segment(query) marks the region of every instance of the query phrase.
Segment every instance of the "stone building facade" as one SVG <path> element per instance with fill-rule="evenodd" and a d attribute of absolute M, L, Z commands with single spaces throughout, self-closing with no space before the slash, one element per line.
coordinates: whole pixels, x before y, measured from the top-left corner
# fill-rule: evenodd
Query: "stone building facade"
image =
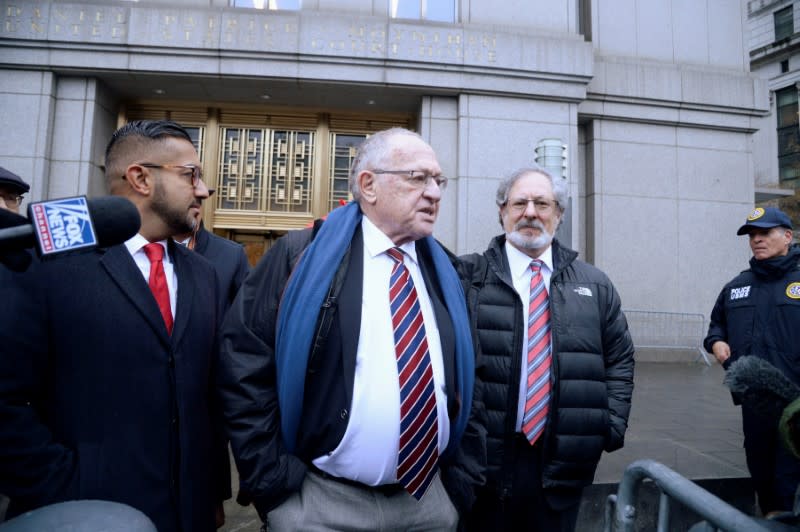
<path fill-rule="evenodd" d="M 103 149 L 112 131 L 129 119 L 167 116 L 190 127 L 201 153 L 205 175 L 217 191 L 206 207 L 206 221 L 216 232 L 245 243 L 254 259 L 279 235 L 327 212 L 346 197 L 346 171 L 354 145 L 371 132 L 395 124 L 417 129 L 434 147 L 451 182 L 443 200 L 436 236 L 457 253 L 482 250 L 500 229 L 493 197 L 499 177 L 538 160 L 568 180 L 573 200 L 559 237 L 608 274 L 620 290 L 626 309 L 707 314 L 721 285 L 744 266 L 750 251 L 734 232 L 755 201 L 754 146 L 769 110 L 767 83 L 750 74 L 746 0 L 304 0 L 300 1 L 174 0 L 124 1 L 0 0 L 0 163 L 32 182 L 31 199 L 104 194 Z"/>
<path fill-rule="evenodd" d="M 749 0 L 747 4 L 748 48 L 752 73 L 766 82 L 769 93 L 769 114 L 763 117 L 759 129 L 753 136 L 754 176 L 758 199 L 771 200 L 791 213 L 795 222 L 800 222 L 800 210 L 795 194 L 800 176 L 800 121 L 798 117 L 798 82 L 800 78 L 800 32 L 796 31 L 797 3 L 789 0 Z"/>

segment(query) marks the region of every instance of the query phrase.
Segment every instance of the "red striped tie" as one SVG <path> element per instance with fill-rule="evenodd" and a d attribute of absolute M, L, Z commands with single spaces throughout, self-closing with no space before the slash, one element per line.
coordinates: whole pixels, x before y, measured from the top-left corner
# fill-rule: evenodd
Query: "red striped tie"
<path fill-rule="evenodd" d="M 169 293 L 163 263 L 163 257 L 164 249 L 162 245 L 158 243 L 151 243 L 144 246 L 144 251 L 150 261 L 151 265 L 149 279 L 149 286 L 155 298 L 169 334 L 171 334 L 173 326 L 173 318 L 171 309 Z"/>
<path fill-rule="evenodd" d="M 532 271 L 530 290 L 528 321 L 527 387 L 526 399 L 522 425 L 522 430 L 532 446 L 542 434 L 546 424 L 550 398 L 551 344 L 549 299 L 541 272 L 542 261 L 535 259 L 529 264 Z"/>
<path fill-rule="evenodd" d="M 398 481 L 416 499 L 421 499 L 436 474 L 438 459 L 438 425 L 433 376 L 424 323 L 415 287 L 407 269 L 403 263 L 403 252 L 398 248 L 391 248 L 386 253 L 395 261 L 390 278 L 390 304 L 395 342 L 395 349 L 399 376 L 401 424 L 397 473 Z"/>

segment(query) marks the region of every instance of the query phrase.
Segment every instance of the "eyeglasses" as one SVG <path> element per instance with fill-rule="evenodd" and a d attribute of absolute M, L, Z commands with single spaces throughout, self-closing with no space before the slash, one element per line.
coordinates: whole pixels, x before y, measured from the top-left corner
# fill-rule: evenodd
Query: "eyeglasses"
<path fill-rule="evenodd" d="M 402 176 L 406 181 L 416 188 L 424 188 L 428 186 L 432 179 L 442 191 L 447 188 L 448 178 L 440 175 L 438 176 L 433 176 L 423 171 L 415 170 L 372 170 L 372 174 L 393 174 Z"/>
<path fill-rule="evenodd" d="M 528 204 L 532 202 L 537 213 L 545 215 L 551 213 L 557 204 L 557 201 L 542 198 L 528 199 L 521 198 L 511 201 L 507 201 L 506 204 L 515 214 L 520 214 L 526 211 Z"/>
<path fill-rule="evenodd" d="M 23 199 L 22 195 L 9 192 L 2 191 L 0 194 L 6 204 L 11 207 L 16 207 L 20 205 Z"/>
<path fill-rule="evenodd" d="M 149 163 L 137 163 L 142 167 L 162 169 L 176 169 L 191 170 L 191 183 L 192 187 L 197 187 L 202 177 L 202 169 L 198 166 L 192 164 L 178 165 L 171 165 L 167 164 L 161 165 Z M 187 174 L 181 173 L 185 178 Z"/>

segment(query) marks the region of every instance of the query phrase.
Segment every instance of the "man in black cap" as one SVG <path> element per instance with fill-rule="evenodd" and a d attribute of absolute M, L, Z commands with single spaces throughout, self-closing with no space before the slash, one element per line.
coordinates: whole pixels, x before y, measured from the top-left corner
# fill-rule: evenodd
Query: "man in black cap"
<path fill-rule="evenodd" d="M 708 334 L 704 341 L 705 348 L 727 369 L 735 359 L 745 356 L 755 356 L 763 358 L 781 371 L 796 385 L 800 385 L 800 249 L 793 245 L 792 222 L 786 214 L 774 207 L 758 208 L 752 211 L 738 231 L 738 235 L 748 235 L 753 256 L 750 260 L 750 268 L 739 274 L 723 288 L 712 311 Z M 800 462 L 781 445 L 777 429 L 780 411 L 769 417 L 756 412 L 744 402 L 742 408 L 744 443 L 748 466 L 758 498 L 759 507 L 763 515 L 792 509 L 796 489 L 800 480 Z M 734 404 L 741 404 L 739 398 L 734 394 Z"/>
<path fill-rule="evenodd" d="M 13 212 L 18 213 L 22 199 L 22 195 L 26 193 L 30 190 L 30 186 L 22 180 L 19 176 L 0 166 L 0 208 L 6 209 Z"/>

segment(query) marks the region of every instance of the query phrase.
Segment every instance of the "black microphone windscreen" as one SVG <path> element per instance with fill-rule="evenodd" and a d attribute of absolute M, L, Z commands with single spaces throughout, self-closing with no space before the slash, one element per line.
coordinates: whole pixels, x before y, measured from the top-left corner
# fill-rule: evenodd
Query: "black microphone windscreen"
<path fill-rule="evenodd" d="M 91 221 L 95 238 L 91 239 L 98 247 L 109 247 L 123 243 L 139 231 L 141 223 L 139 212 L 130 200 L 117 196 L 106 196 L 85 200 L 84 212 L 88 211 L 86 219 Z M 4 254 L 35 247 L 41 256 L 53 257 L 62 254 L 57 250 L 48 249 L 44 254 L 37 244 L 36 230 L 33 221 L 39 216 L 44 217 L 40 222 L 48 229 L 46 233 L 52 245 L 52 229 L 45 223 L 49 220 L 46 213 L 33 210 L 34 206 L 46 205 L 64 201 L 83 200 L 82 196 L 36 203 L 29 205 L 29 219 L 0 208 L 0 253 Z"/>
<path fill-rule="evenodd" d="M 99 247 L 108 247 L 122 243 L 134 236 L 140 230 L 141 220 L 140 215 L 134 204 L 128 199 L 118 196 L 107 196 L 103 197 L 88 199 L 88 206 Z"/>
<path fill-rule="evenodd" d="M 800 396 L 800 388 L 791 381 L 780 371 L 766 360 L 756 356 L 743 356 L 732 363 L 728 369 L 723 382 L 730 388 L 731 392 L 738 395 L 744 404 L 764 415 L 773 415 L 780 412 L 787 405 Z"/>

